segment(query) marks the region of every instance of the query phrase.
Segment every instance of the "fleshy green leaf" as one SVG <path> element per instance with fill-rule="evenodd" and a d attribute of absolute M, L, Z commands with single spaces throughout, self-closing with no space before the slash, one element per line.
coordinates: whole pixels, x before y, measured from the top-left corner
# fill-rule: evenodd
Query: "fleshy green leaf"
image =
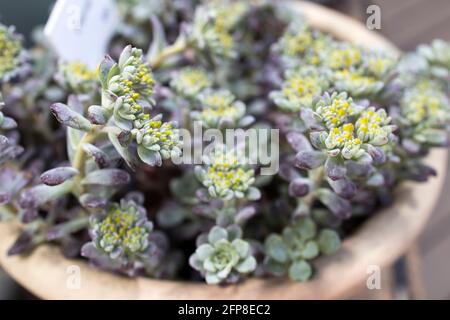
<path fill-rule="evenodd" d="M 334 230 L 328 229 L 323 229 L 320 233 L 318 238 L 318 242 L 320 249 L 321 253 L 326 254 L 331 254 L 335 252 L 340 248 L 341 242 L 338 234 Z"/>
<path fill-rule="evenodd" d="M 303 260 L 299 260 L 301 261 L 294 262 L 289 268 L 289 272 L 288 270 L 289 276 L 290 278 L 295 281 L 304 282 L 308 280 L 311 277 L 312 273 L 312 269 L 310 265 L 305 261 Z"/>
<path fill-rule="evenodd" d="M 227 240 L 228 236 L 228 234 L 226 230 L 220 227 L 216 226 L 214 226 L 210 231 L 208 235 L 208 239 L 209 243 L 214 244 L 220 240 L 224 239 Z"/>
<path fill-rule="evenodd" d="M 288 248 L 286 244 L 284 242 L 282 237 L 274 234 L 269 236 L 266 240 L 265 246 L 266 250 L 266 253 L 269 257 L 278 262 L 283 263 L 287 262 L 288 258 Z"/>

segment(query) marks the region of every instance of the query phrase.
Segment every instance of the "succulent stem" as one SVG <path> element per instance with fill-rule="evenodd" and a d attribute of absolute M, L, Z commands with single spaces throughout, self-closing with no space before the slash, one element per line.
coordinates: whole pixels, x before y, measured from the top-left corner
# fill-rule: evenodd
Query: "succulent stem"
<path fill-rule="evenodd" d="M 173 44 L 167 47 L 159 53 L 159 55 L 154 58 L 150 60 L 150 65 L 152 69 L 155 69 L 161 66 L 162 63 L 168 58 L 175 55 L 180 53 L 186 50 L 189 46 L 188 42 L 184 40 L 180 40 L 182 41 L 177 41 Z"/>
<path fill-rule="evenodd" d="M 309 171 L 308 175 L 311 182 L 310 189 L 309 193 L 304 197 L 297 199 L 297 207 L 295 212 L 300 213 L 305 213 L 309 214 L 316 198 L 316 194 L 315 192 L 320 186 L 324 178 L 325 174 L 324 167 L 319 167 L 310 171 Z"/>
<path fill-rule="evenodd" d="M 83 137 L 78 144 L 77 149 L 74 155 L 73 160 L 72 167 L 79 171 L 79 175 L 76 177 L 73 186 L 77 189 L 73 192 L 79 196 L 82 192 L 82 188 L 81 181 L 84 177 L 85 173 L 85 169 L 86 153 L 82 145 L 94 142 L 98 136 L 99 132 L 95 125 L 91 131 L 85 133 Z"/>

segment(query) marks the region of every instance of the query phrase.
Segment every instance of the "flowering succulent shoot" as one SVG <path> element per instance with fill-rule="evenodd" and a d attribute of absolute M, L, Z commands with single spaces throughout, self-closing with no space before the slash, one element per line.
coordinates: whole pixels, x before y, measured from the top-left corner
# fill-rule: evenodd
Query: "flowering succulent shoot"
<path fill-rule="evenodd" d="M 22 40 L 20 35 L 16 34 L 13 27 L 7 27 L 0 24 L 0 81 L 6 81 L 15 76 L 18 72 L 22 63 L 24 62 L 24 52 L 22 48 Z"/>
<path fill-rule="evenodd" d="M 44 41 L 36 44 L 39 50 L 22 50 L 21 40 L 12 27 L 0 26 L 0 219 L 18 220 L 23 229 L 8 254 L 22 254 L 46 242 L 59 243 L 65 256 L 86 259 L 96 267 L 130 276 L 206 281 L 210 284 L 231 284 L 253 277 L 286 276 L 301 283 L 314 276 L 314 260 L 338 251 L 342 240 L 366 218 L 394 200 L 391 190 L 405 180 L 425 181 L 436 172 L 422 161 L 433 147 L 447 146 L 450 120 L 450 45 L 440 39 L 401 56 L 340 41 L 310 26 L 301 18 L 281 14 L 281 4 L 267 1 L 201 1 L 117 0 L 122 26 L 111 42 L 109 53 L 93 71 L 80 61 L 60 61 Z M 252 148 L 263 149 L 261 141 L 230 144 L 223 140 L 209 146 L 207 137 L 195 137 L 196 129 L 226 135 L 230 128 L 240 132 L 262 128 L 280 129 L 278 148 L 279 170 L 272 176 L 263 175 L 264 165 L 252 162 Z M 202 146 L 202 153 L 185 162 L 190 156 L 188 151 Z"/>

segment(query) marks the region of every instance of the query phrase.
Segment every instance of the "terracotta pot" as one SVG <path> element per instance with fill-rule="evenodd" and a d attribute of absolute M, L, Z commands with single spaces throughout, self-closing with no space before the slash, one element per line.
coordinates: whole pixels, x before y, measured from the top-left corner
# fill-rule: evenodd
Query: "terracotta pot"
<path fill-rule="evenodd" d="M 83 260 L 69 260 L 64 258 L 57 247 L 50 245 L 42 245 L 27 256 L 6 257 L 6 251 L 17 235 L 17 227 L 10 224 L 0 224 L 0 261 L 4 269 L 23 286 L 39 297 L 49 299 L 332 299 L 349 297 L 355 289 L 364 285 L 367 278 L 367 266 L 377 265 L 382 268 L 389 265 L 405 252 L 418 236 L 431 214 L 440 194 L 445 177 L 447 160 L 447 150 L 434 150 L 425 160 L 438 171 L 438 176 L 424 184 L 404 183 L 395 190 L 396 202 L 392 207 L 381 211 L 364 223 L 356 233 L 344 241 L 342 249 L 333 255 L 319 258 L 314 264 L 316 272 L 312 280 L 306 283 L 297 283 L 284 279 L 249 279 L 240 284 L 222 287 L 190 282 L 164 281 L 141 278 L 131 279 L 114 275 L 91 267 Z M 338 13 L 311 3 L 291 2 L 292 11 L 302 11 L 310 24 L 341 39 L 366 46 L 398 52 L 393 45 L 355 20 Z M 70 283 L 73 266 L 78 266 L 81 278 L 81 288 L 71 289 Z"/>

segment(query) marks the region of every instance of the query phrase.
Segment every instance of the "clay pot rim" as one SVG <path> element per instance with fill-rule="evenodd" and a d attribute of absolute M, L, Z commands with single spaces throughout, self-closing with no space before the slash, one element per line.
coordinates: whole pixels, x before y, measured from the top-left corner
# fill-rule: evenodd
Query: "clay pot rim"
<path fill-rule="evenodd" d="M 39 297 L 47 299 L 331 299 L 348 297 L 356 287 L 360 287 L 366 281 L 368 265 L 376 265 L 383 269 L 404 253 L 417 237 L 427 221 L 435 206 L 444 183 L 448 154 L 446 150 L 433 150 L 425 160 L 438 171 L 438 176 L 425 184 L 404 183 L 395 190 L 397 201 L 392 207 L 382 210 L 363 224 L 355 234 L 344 241 L 341 251 L 331 256 L 321 257 L 314 263 L 316 274 L 310 282 L 300 284 L 284 279 L 248 279 L 239 284 L 221 287 L 192 282 L 157 280 L 142 278 L 129 279 L 93 268 L 84 260 L 69 260 L 63 257 L 57 246 L 42 245 L 27 256 L 6 257 L 6 251 L 17 235 L 18 229 L 16 225 L 0 223 L 0 262 L 5 270 L 26 288 Z M 367 47 L 383 49 L 395 53 L 399 53 L 398 49 L 387 40 L 367 28 L 357 21 L 342 14 L 313 3 L 293 1 L 287 3 L 291 9 L 297 12 L 301 11 L 311 25 L 340 39 Z M 80 288 L 76 287 L 73 276 L 79 274 L 81 279 Z"/>

